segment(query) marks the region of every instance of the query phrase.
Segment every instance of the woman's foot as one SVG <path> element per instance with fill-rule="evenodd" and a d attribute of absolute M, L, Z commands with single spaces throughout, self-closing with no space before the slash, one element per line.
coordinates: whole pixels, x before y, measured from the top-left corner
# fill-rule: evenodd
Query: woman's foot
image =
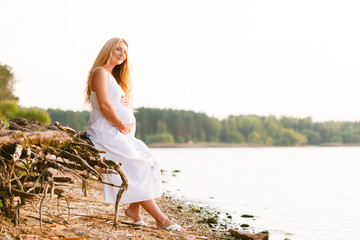
<path fill-rule="evenodd" d="M 133 206 L 130 204 L 128 208 L 125 211 L 125 215 L 130 218 L 133 219 L 134 222 L 138 222 L 142 221 L 142 218 L 140 212 L 140 204 L 139 207 L 135 206 Z"/>
<path fill-rule="evenodd" d="M 172 231 L 184 232 L 187 230 L 180 226 L 181 225 L 176 224 L 168 219 L 166 219 L 163 223 L 159 223 L 158 221 L 157 226 L 159 228 L 164 229 Z"/>

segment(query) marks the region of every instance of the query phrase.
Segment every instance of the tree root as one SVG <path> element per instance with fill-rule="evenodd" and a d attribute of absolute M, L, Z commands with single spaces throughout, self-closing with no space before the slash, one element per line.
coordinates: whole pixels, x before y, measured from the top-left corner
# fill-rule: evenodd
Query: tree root
<path fill-rule="evenodd" d="M 97 181 L 112 186 L 119 187 L 115 206 L 114 225 L 117 226 L 119 203 L 123 193 L 128 188 L 128 180 L 121 168 L 121 163 L 102 158 L 100 154 L 106 152 L 96 149 L 87 137 L 85 133 L 78 132 L 67 126 L 62 126 L 57 122 L 50 124 L 42 125 L 36 121 L 32 121 L 28 122 L 24 119 L 19 118 L 14 120 L 7 120 L 10 124 L 9 129 L 4 130 L 0 130 L 0 198 L 4 204 L 1 210 L 8 217 L 14 220 L 16 226 L 19 222 L 20 208 L 33 199 L 39 199 L 39 214 L 40 226 L 42 226 L 42 208 L 44 200 L 50 194 L 50 198 L 54 193 L 58 195 L 58 203 L 62 197 L 65 199 L 68 205 L 68 220 L 70 217 L 70 210 L 68 199 L 63 194 L 64 190 L 55 187 L 55 183 L 60 182 L 73 182 L 74 179 L 78 180 L 82 180 L 84 193 L 86 196 L 86 186 L 88 181 Z M 115 174 L 119 174 L 122 180 L 121 186 L 114 185 L 103 180 L 103 173 Z M 54 172 L 61 176 L 53 177 Z M 16 200 L 18 202 L 15 207 Z"/>

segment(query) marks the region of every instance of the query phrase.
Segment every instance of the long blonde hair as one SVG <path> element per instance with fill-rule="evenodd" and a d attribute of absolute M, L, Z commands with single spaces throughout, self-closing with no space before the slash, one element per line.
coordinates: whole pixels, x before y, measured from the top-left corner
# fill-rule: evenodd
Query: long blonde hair
<path fill-rule="evenodd" d="M 113 49 L 117 47 L 120 42 L 124 42 L 128 48 L 127 42 L 121 38 L 112 38 L 105 43 L 95 60 L 93 65 L 88 74 L 87 82 L 87 86 L 85 90 L 85 103 L 88 104 L 90 103 L 91 85 L 91 81 L 92 74 L 95 68 L 109 64 L 112 57 L 112 53 Z M 130 104 L 132 101 L 130 93 L 132 89 L 132 84 L 130 76 L 130 65 L 128 61 L 128 54 L 123 62 L 119 65 L 117 65 L 113 68 L 112 73 L 113 76 L 116 80 L 125 93 L 125 97 L 128 97 Z"/>

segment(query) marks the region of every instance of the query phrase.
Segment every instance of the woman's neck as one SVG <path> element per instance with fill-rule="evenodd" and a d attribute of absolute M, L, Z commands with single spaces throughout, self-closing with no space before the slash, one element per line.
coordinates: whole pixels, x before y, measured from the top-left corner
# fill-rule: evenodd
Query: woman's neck
<path fill-rule="evenodd" d="M 102 67 L 111 74 L 113 69 L 115 66 L 116 65 L 103 65 Z"/>

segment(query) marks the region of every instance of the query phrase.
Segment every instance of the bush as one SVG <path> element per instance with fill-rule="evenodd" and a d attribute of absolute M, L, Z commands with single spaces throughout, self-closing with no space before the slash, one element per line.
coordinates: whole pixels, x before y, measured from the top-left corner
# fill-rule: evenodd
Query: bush
<path fill-rule="evenodd" d="M 3 101 L 1 102 L 0 103 L 0 117 L 2 118 L 6 118 L 10 119 L 15 118 L 20 118 L 18 117 L 24 118 L 28 120 L 32 120 L 33 119 L 38 121 L 43 124 L 51 122 L 51 119 L 49 114 L 43 109 L 34 107 L 30 108 L 19 107 L 15 101 Z"/>
<path fill-rule="evenodd" d="M 51 119 L 48 113 L 43 109 L 34 107 L 30 108 L 26 108 L 20 107 L 18 112 L 13 115 L 12 118 L 17 118 L 19 117 L 24 118 L 28 120 L 32 120 L 33 119 L 38 121 L 42 124 L 48 123 L 51 122 Z"/>
<path fill-rule="evenodd" d="M 4 102 L 0 102 L 0 117 L 5 118 L 12 118 L 12 115 L 19 111 L 19 108 L 16 102 L 14 101 L 2 101 Z"/>

